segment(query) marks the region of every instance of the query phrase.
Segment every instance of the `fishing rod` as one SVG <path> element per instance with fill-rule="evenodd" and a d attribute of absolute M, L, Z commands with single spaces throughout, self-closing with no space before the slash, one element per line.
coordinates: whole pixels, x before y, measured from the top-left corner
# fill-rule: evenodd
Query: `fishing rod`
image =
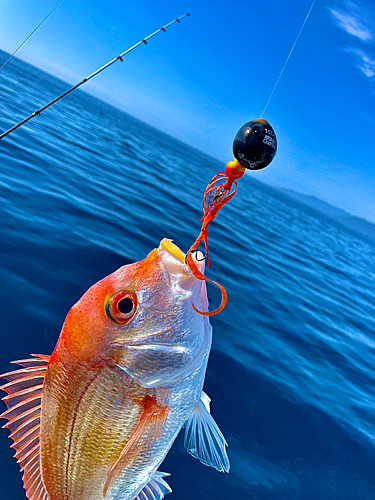
<path fill-rule="evenodd" d="M 66 0 L 61 0 L 59 4 L 53 8 L 53 9 L 40 23 L 28 36 L 19 46 L 10 56 L 0 68 L 0 72 L 6 65 L 34 34 L 52 15 L 65 1 Z"/>
<path fill-rule="evenodd" d="M 88 76 L 59 96 L 41 108 L 34 112 L 26 118 L 11 128 L 0 135 L 0 140 L 2 139 L 23 125 L 36 116 L 39 116 L 42 112 L 67 95 L 103 71 L 110 66 L 118 61 L 123 62 L 123 57 L 130 53 L 138 47 L 143 44 L 147 45 L 149 39 L 161 32 L 165 32 L 168 27 L 175 23 L 180 23 L 181 19 L 187 16 L 190 17 L 190 13 L 186 13 L 170 22 L 154 32 L 131 47 L 119 55 Z"/>

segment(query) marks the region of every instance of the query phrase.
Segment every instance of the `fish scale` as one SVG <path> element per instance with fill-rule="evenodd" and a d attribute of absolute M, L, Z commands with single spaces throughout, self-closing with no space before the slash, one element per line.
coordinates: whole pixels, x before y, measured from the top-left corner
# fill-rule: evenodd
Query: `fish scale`
<path fill-rule="evenodd" d="M 109 469 L 121 451 L 124 442 L 131 432 L 127 415 L 132 412 L 127 411 L 131 401 L 129 394 L 125 393 L 126 384 L 125 375 L 119 370 L 115 370 L 119 377 L 116 381 L 112 369 L 105 367 L 99 372 L 93 370 L 89 372 L 73 364 L 66 366 L 60 362 L 57 366 L 64 374 L 47 371 L 43 404 L 49 411 L 59 415 L 59 419 L 49 419 L 49 415 L 43 413 L 41 438 L 42 444 L 42 467 L 43 475 L 48 491 L 54 491 L 57 496 L 62 493 L 67 494 L 67 498 L 79 498 L 97 483 L 94 479 L 99 476 L 102 483 Z M 68 386 L 59 382 L 61 377 L 69 382 Z M 139 416 L 133 410 L 133 421 Z"/>

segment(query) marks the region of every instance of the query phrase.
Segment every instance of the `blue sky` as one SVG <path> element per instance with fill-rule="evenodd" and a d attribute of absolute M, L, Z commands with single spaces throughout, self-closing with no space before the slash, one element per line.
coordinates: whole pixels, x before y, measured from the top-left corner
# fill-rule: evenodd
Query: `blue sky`
<path fill-rule="evenodd" d="M 235 133 L 246 121 L 260 116 L 274 84 L 310 6 L 312 1 L 241 1 L 221 2 L 145 0 L 139 3 L 114 0 L 67 0 L 16 55 L 27 61 L 73 84 L 164 24 L 188 11 L 191 15 L 127 57 L 123 64 L 117 64 L 85 85 L 83 89 L 117 106 L 140 119 L 225 162 L 232 159 L 231 146 Z M 375 222 L 375 7 L 370 1 L 332 0 L 317 0 L 315 5 L 265 115 L 275 129 L 278 139 L 278 153 L 272 165 L 263 171 L 249 174 L 264 182 L 314 195 L 346 210 Z M 11 53 L 59 1 L 55 0 L 2 0 L 0 6 L 0 48 Z"/>

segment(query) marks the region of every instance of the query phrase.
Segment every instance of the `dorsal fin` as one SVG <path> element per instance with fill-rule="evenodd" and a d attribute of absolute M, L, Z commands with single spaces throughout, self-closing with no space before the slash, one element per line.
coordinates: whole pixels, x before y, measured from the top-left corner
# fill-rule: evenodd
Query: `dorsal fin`
<path fill-rule="evenodd" d="M 42 355 L 33 355 L 34 359 L 26 359 L 12 362 L 24 367 L 0 376 L 10 382 L 0 387 L 9 394 L 3 398 L 8 408 L 0 417 L 7 419 L 8 423 L 3 426 L 11 431 L 10 437 L 14 442 L 11 447 L 16 450 L 16 457 L 23 473 L 23 481 L 27 496 L 29 500 L 50 500 L 43 483 L 40 470 L 40 426 L 41 398 L 44 380 L 50 356 Z"/>

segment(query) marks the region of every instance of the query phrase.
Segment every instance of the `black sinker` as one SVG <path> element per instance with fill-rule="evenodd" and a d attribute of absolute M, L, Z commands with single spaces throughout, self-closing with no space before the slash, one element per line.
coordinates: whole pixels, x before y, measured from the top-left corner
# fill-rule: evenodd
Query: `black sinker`
<path fill-rule="evenodd" d="M 235 157 L 242 166 L 251 170 L 259 170 L 268 166 L 271 162 L 276 154 L 277 144 L 276 136 L 274 130 L 266 120 L 260 118 L 251 121 L 242 126 L 235 138 L 233 144 L 233 152 Z"/>

